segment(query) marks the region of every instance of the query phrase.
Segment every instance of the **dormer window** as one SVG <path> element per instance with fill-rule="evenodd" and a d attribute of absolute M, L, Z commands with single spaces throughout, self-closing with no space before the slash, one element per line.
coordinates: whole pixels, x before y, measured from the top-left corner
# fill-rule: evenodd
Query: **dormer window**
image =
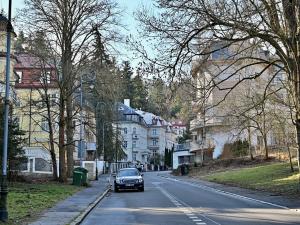
<path fill-rule="evenodd" d="M 21 71 L 16 71 L 17 77 L 16 83 L 17 82 L 18 83 L 22 83 L 23 72 Z"/>
<path fill-rule="evenodd" d="M 44 70 L 41 74 L 40 79 L 41 84 L 50 84 L 51 80 L 51 72 L 49 71 L 44 72 Z"/>

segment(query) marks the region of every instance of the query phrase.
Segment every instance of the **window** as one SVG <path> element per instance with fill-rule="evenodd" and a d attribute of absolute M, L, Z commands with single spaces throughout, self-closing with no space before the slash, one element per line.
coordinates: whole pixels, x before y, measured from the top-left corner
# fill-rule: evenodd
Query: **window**
<path fill-rule="evenodd" d="M 22 71 L 16 71 L 16 73 L 18 77 L 17 76 L 17 81 L 15 82 L 19 83 L 22 83 L 22 79 L 23 73 Z"/>
<path fill-rule="evenodd" d="M 48 71 L 46 73 L 46 83 L 48 83 L 48 85 L 51 81 L 51 73 L 52 72 Z"/>
<path fill-rule="evenodd" d="M 48 132 L 49 130 L 49 126 L 48 122 L 46 118 L 43 118 L 41 122 L 41 126 L 42 130 Z"/>
<path fill-rule="evenodd" d="M 125 141 L 123 142 L 123 146 L 126 150 L 127 148 L 127 143 L 128 145 L 127 141 Z"/>
<path fill-rule="evenodd" d="M 133 127 L 133 134 L 136 134 L 136 129 L 137 128 Z"/>
<path fill-rule="evenodd" d="M 226 47 L 218 46 L 216 50 L 211 54 L 211 59 L 216 60 L 220 60 L 229 58 L 230 54 L 228 47 Z"/>
<path fill-rule="evenodd" d="M 51 106 L 56 106 L 58 102 L 59 98 L 58 99 L 58 94 L 51 94 L 51 98 L 50 96 L 51 102 Z"/>
<path fill-rule="evenodd" d="M 47 72 L 42 72 L 40 78 L 40 83 L 45 84 L 49 84 L 51 81 L 51 72 L 49 71 L 45 71 Z"/>
<path fill-rule="evenodd" d="M 132 147 L 135 148 L 136 146 L 136 141 L 133 141 L 132 143 Z"/>
<path fill-rule="evenodd" d="M 133 153 L 133 161 L 136 161 L 136 153 Z"/>
<path fill-rule="evenodd" d="M 124 134 L 127 134 L 127 130 L 128 131 L 126 127 L 124 129 Z"/>
<path fill-rule="evenodd" d="M 152 141 L 152 145 L 155 146 L 159 145 L 158 144 L 158 140 L 157 139 L 153 139 Z"/>
<path fill-rule="evenodd" d="M 155 129 L 153 129 L 152 132 L 153 135 L 156 135 L 157 134 L 157 130 Z"/>

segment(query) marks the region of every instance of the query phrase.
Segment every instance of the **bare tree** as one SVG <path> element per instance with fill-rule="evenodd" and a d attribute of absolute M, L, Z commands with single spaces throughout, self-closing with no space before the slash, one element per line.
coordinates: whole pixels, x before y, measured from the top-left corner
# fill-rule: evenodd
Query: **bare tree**
<path fill-rule="evenodd" d="M 118 23 L 116 19 L 117 11 L 116 4 L 108 0 L 60 0 L 56 1 L 46 0 L 26 0 L 22 18 L 25 25 L 34 31 L 39 30 L 44 32 L 49 40 L 53 49 L 59 57 L 60 65 L 59 71 L 60 77 L 59 81 L 61 90 L 60 94 L 59 129 L 59 159 L 60 181 L 66 181 L 67 175 L 71 176 L 73 168 L 73 153 L 74 149 L 73 140 L 74 133 L 73 118 L 73 100 L 72 95 L 76 87 L 75 80 L 78 75 L 78 71 L 84 63 L 89 57 L 89 50 L 91 46 L 93 37 L 93 33 L 95 29 L 103 31 L 103 35 L 108 41 L 117 36 L 113 29 Z M 67 157 L 67 169 L 66 166 L 66 155 Z"/>
<path fill-rule="evenodd" d="M 237 0 L 219 0 L 215 1 L 205 0 L 189 0 L 185 1 L 177 0 L 172 1 L 156 0 L 157 5 L 162 9 L 152 14 L 146 9 L 140 11 L 138 18 L 144 27 L 144 38 L 156 39 L 157 50 L 160 54 L 151 59 L 144 50 L 135 45 L 140 53 L 149 58 L 150 62 L 156 65 L 159 71 L 172 70 L 171 80 L 188 73 L 190 63 L 196 58 L 200 61 L 206 61 L 214 52 L 224 50 L 229 46 L 239 43 L 240 47 L 226 57 L 232 60 L 231 66 L 222 69 L 228 72 L 226 77 L 218 77 L 218 80 L 214 79 L 208 85 L 212 87 L 227 90 L 228 93 L 245 80 L 255 79 L 260 76 L 271 66 L 275 66 L 284 71 L 287 75 L 295 101 L 293 106 L 295 110 L 294 122 L 297 130 L 298 151 L 300 154 L 300 67 L 299 63 L 300 51 L 299 29 L 300 23 L 300 2 L 295 0 L 264 0 L 260 1 L 252 0 L 241 1 Z M 220 87 L 223 82 L 236 75 L 243 69 L 252 67 L 254 65 L 262 65 L 262 69 L 245 77 L 240 77 L 234 85 L 227 87 Z M 270 53 L 263 57 L 257 53 L 260 48 Z M 239 64 L 243 60 L 248 60 L 248 64 Z M 220 41 L 226 44 L 217 45 Z M 300 164 L 300 157 L 297 162 Z M 233 65 L 235 69 L 231 70 Z"/>

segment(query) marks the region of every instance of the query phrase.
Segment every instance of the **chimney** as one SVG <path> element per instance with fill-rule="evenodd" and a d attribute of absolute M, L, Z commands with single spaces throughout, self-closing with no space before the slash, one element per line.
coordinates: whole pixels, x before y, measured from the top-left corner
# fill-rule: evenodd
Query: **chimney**
<path fill-rule="evenodd" d="M 128 106 L 129 108 L 130 106 L 130 99 L 124 99 L 124 105 Z"/>

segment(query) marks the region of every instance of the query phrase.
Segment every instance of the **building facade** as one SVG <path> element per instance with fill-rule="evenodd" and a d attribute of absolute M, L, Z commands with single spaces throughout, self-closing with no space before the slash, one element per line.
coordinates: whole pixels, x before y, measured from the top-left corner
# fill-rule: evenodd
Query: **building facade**
<path fill-rule="evenodd" d="M 231 143 L 238 139 L 247 140 L 253 149 L 257 149 L 268 148 L 263 144 L 271 145 L 274 137 L 274 131 L 271 129 L 272 125 L 268 121 L 272 120 L 270 116 L 277 106 L 285 111 L 280 104 L 267 102 L 256 107 L 254 103 L 264 96 L 264 93 L 272 92 L 281 87 L 283 74 L 276 72 L 276 66 L 269 66 L 264 63 L 258 63 L 248 58 L 242 59 L 249 50 L 246 43 L 239 43 L 228 46 L 224 43 L 217 43 L 209 49 L 212 53 L 204 59 L 194 63 L 192 73 L 195 82 L 198 88 L 197 96 L 198 100 L 201 104 L 195 104 L 197 109 L 197 116 L 190 123 L 193 139 L 191 143 L 191 152 L 195 153 L 195 161 L 200 162 L 205 161 L 205 155 L 210 155 L 213 150 L 213 157 L 216 158 L 222 154 L 225 143 Z M 271 54 L 258 48 L 256 49 L 251 49 L 253 58 L 270 60 Z M 267 119 L 263 120 L 259 117 L 264 112 L 268 112 Z M 279 91 L 275 93 L 281 95 L 283 91 Z M 251 103 L 254 107 L 247 109 Z M 262 130 L 262 123 L 264 123 L 264 130 Z M 281 78 L 281 82 L 277 81 Z M 266 87 L 270 88 L 267 91 Z"/>
<path fill-rule="evenodd" d="M 160 117 L 148 112 L 143 111 L 134 109 L 130 107 L 129 100 L 125 100 L 125 104 L 119 104 L 119 114 L 121 115 L 119 121 L 119 125 L 122 131 L 123 145 L 124 152 L 126 153 L 128 162 L 137 163 L 141 163 L 145 165 L 155 165 L 164 166 L 164 158 L 165 150 L 167 149 L 171 150 L 175 145 L 177 136 L 175 132 L 173 132 L 171 123 L 166 121 Z"/>
<path fill-rule="evenodd" d="M 20 129 L 25 131 L 26 142 L 24 146 L 25 152 L 28 159 L 27 172 L 52 173 L 52 163 L 50 155 L 50 148 L 49 131 L 50 133 L 49 121 L 51 121 L 52 125 L 54 141 L 58 142 L 58 125 L 59 93 L 59 89 L 57 81 L 57 76 L 55 66 L 48 63 L 37 57 L 30 54 L 20 54 L 15 57 L 17 62 L 14 67 L 14 71 L 17 77 L 15 84 L 15 89 L 20 102 L 14 111 L 15 116 L 19 122 Z M 54 144 L 55 152 L 58 159 L 58 146 Z"/>

